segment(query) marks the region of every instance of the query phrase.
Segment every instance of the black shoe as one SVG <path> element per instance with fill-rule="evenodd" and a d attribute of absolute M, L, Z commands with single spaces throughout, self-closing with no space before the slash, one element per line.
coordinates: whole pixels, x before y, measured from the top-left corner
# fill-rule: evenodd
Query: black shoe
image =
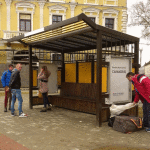
<path fill-rule="evenodd" d="M 51 108 L 52 107 L 48 106 L 47 110 L 51 110 Z"/>
<path fill-rule="evenodd" d="M 47 110 L 48 109 L 44 108 L 39 112 L 47 112 Z"/>
<path fill-rule="evenodd" d="M 7 108 L 6 109 L 5 107 L 4 112 L 7 112 Z"/>

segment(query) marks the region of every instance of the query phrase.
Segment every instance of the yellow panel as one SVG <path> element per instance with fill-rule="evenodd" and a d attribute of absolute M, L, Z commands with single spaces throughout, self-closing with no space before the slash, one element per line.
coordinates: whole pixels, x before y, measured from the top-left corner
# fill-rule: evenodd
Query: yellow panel
<path fill-rule="evenodd" d="M 87 62 L 83 63 L 79 63 L 79 83 L 91 83 L 91 63 L 90 62 Z"/>
<path fill-rule="evenodd" d="M 33 70 L 33 87 L 36 86 L 37 86 L 37 70 Z"/>
<path fill-rule="evenodd" d="M 102 67 L 102 92 L 107 92 L 107 67 Z M 94 75 L 95 79 L 94 83 L 98 82 L 97 81 L 97 63 L 95 62 L 94 66 L 96 66 L 94 68 L 95 72 L 94 70 L 95 74 Z"/>
<path fill-rule="evenodd" d="M 57 73 L 57 81 L 58 83 L 56 84 L 61 85 L 61 70 L 58 70 Z"/>
<path fill-rule="evenodd" d="M 132 68 L 132 72 L 135 73 L 135 68 Z M 134 90 L 134 87 L 132 83 L 132 90 Z"/>
<path fill-rule="evenodd" d="M 76 64 L 65 64 L 65 82 L 71 82 L 75 83 L 76 81 Z"/>

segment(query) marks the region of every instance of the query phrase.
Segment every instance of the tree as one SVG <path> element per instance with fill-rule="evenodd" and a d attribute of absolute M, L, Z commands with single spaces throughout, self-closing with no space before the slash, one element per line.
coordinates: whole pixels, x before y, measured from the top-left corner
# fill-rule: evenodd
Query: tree
<path fill-rule="evenodd" d="M 144 3 L 141 1 L 137 3 L 132 5 L 131 9 L 129 11 L 131 18 L 131 23 L 130 21 L 129 26 L 140 26 L 144 27 L 142 29 L 142 38 L 149 39 L 150 39 L 150 0 L 146 0 L 148 1 L 145 3 Z"/>

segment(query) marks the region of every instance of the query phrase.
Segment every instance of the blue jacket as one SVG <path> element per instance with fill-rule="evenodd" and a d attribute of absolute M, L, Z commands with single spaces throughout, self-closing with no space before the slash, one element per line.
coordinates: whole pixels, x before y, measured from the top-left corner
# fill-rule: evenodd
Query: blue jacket
<path fill-rule="evenodd" d="M 6 71 L 4 71 L 1 77 L 1 80 L 3 87 L 8 86 L 9 86 L 9 84 L 12 72 L 8 70 Z"/>

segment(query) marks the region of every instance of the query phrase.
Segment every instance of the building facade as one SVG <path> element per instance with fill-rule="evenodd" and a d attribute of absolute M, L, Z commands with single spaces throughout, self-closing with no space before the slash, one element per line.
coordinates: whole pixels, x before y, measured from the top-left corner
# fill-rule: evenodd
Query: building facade
<path fill-rule="evenodd" d="M 78 15 L 81 13 L 85 13 L 93 21 L 97 24 L 125 33 L 126 33 L 127 15 L 127 7 L 126 0 L 29 0 L 21 0 L 23 1 L 17 0 L 0 0 L 0 50 L 1 48 L 0 55 L 0 63 L 9 63 L 12 58 L 13 51 L 5 51 L 5 49 L 13 49 L 19 51 L 28 49 L 27 47 L 16 42 L 10 45 L 6 44 L 6 39 L 12 38 L 13 36 L 17 36 L 28 32 L 33 31 L 48 25 L 54 24 L 60 21 L 65 20 Z M 53 59 L 59 59 L 59 54 L 53 56 Z"/>

